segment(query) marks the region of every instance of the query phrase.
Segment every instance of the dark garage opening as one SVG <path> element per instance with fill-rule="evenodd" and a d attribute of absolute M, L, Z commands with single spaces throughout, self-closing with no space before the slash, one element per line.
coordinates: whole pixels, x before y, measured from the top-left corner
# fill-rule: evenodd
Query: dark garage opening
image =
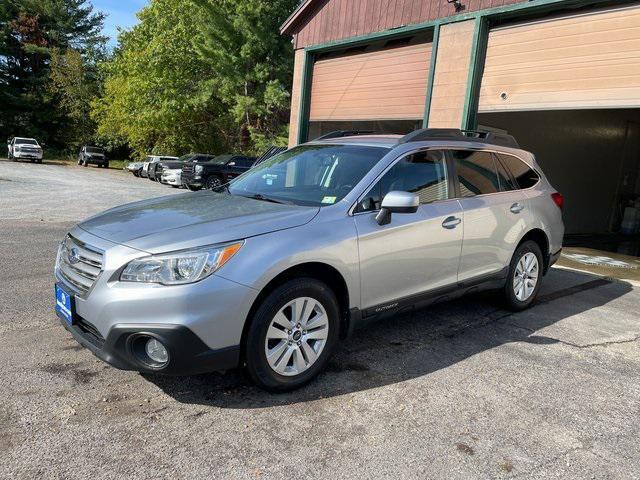
<path fill-rule="evenodd" d="M 479 125 L 507 131 L 516 137 L 523 149 L 533 152 L 553 186 L 565 196 L 564 218 L 566 229 L 565 245 L 582 246 L 640 257 L 640 109 L 594 109 L 590 110 L 570 110 L 482 113 L 478 115 Z"/>

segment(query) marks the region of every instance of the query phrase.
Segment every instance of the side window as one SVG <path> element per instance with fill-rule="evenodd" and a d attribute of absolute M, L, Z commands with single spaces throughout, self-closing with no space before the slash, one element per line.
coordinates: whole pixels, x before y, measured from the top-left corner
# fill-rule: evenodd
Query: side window
<path fill-rule="evenodd" d="M 494 157 L 496 161 L 497 172 L 500 186 L 500 190 L 504 192 L 509 191 L 517 190 L 518 187 L 513 178 L 498 158 Z"/>
<path fill-rule="evenodd" d="M 530 167 L 524 162 L 515 156 L 506 154 L 497 154 L 500 160 L 511 173 L 515 179 L 520 189 L 526 189 L 535 185 L 540 179 L 539 175 Z"/>
<path fill-rule="evenodd" d="M 356 212 L 373 211 L 379 209 L 383 198 L 389 191 L 404 191 L 419 194 L 421 204 L 429 203 L 440 200 L 449 199 L 445 156 L 443 151 L 429 150 L 408 155 L 400 160 L 386 172 L 382 178 L 372 187 L 356 208 Z"/>
<path fill-rule="evenodd" d="M 489 152 L 465 150 L 454 150 L 450 152 L 455 162 L 458 180 L 460 188 L 460 194 L 462 198 L 471 197 L 478 195 L 500 192 L 500 187 L 493 155 Z"/>

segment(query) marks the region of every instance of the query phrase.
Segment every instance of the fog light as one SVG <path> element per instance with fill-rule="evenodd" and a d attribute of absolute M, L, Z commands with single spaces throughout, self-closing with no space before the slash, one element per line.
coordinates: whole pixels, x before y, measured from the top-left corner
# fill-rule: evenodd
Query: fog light
<path fill-rule="evenodd" d="M 167 362 L 169 358 L 168 352 L 165 346 L 159 341 L 154 338 L 150 338 L 146 343 L 145 348 L 146 353 L 151 360 L 160 364 L 163 364 Z"/>

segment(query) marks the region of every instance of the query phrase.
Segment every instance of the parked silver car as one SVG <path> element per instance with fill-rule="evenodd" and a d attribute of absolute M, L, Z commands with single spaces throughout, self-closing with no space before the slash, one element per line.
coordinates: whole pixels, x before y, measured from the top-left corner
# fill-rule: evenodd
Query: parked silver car
<path fill-rule="evenodd" d="M 74 226 L 59 248 L 56 267 L 56 311 L 72 336 L 103 360 L 122 369 L 180 374 L 221 370 L 244 365 L 254 381 L 266 390 L 281 391 L 298 387 L 316 376 L 325 366 L 340 339 L 346 337 L 361 319 L 393 314 L 480 289 L 498 289 L 509 309 L 526 309 L 536 298 L 544 274 L 560 254 L 564 227 L 561 218 L 562 196 L 552 188 L 531 154 L 518 148 L 510 136 L 429 129 L 402 136 L 357 136 L 309 142 L 272 157 L 232 181 L 219 192 L 207 191 L 152 199 L 117 207 Z"/>

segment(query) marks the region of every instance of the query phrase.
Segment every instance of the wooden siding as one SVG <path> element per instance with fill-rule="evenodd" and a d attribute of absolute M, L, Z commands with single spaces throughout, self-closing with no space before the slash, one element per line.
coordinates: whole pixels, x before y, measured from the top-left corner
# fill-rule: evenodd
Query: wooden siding
<path fill-rule="evenodd" d="M 440 33 L 433 85 L 429 122 L 429 127 L 436 128 L 461 128 L 471 59 L 475 20 L 461 22 L 444 25 L 440 28 Z"/>
<path fill-rule="evenodd" d="M 295 49 L 323 43 L 385 30 L 396 27 L 429 21 L 456 14 L 454 7 L 445 0 L 317 0 L 290 30 L 293 34 Z M 524 0 L 461 0 L 465 7 L 464 13 L 523 2 Z"/>
<path fill-rule="evenodd" d="M 640 7 L 636 6 L 621 9 L 594 12 L 501 28 L 491 31 L 489 37 L 487 55 L 480 93 L 479 112 L 589 108 L 640 107 Z"/>
<path fill-rule="evenodd" d="M 310 121 L 423 119 L 426 96 L 428 75 L 432 43 L 420 44 L 370 52 L 349 55 L 317 61 L 313 68 L 310 107 Z"/>
<path fill-rule="evenodd" d="M 291 102 L 290 121 L 289 138 L 288 143 L 289 147 L 296 145 L 298 140 L 298 131 L 300 124 L 299 120 L 301 91 L 301 86 L 303 75 L 303 66 L 305 54 L 303 50 L 296 50 L 294 59 L 293 82 L 291 92 Z"/>

